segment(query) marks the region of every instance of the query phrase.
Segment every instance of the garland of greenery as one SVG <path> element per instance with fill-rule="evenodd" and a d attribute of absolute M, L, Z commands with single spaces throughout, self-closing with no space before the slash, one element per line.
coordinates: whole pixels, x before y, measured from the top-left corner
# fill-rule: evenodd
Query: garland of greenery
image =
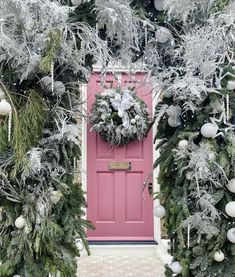
<path fill-rule="evenodd" d="M 148 111 L 147 106 L 143 100 L 139 98 L 134 90 L 130 89 L 122 89 L 119 87 L 115 89 L 114 88 L 108 89 L 101 93 L 95 96 L 96 99 L 93 105 L 91 114 L 90 121 L 92 125 L 91 131 L 97 132 L 104 140 L 113 145 L 124 145 L 129 143 L 137 139 L 142 141 L 146 135 L 151 122 Z"/>

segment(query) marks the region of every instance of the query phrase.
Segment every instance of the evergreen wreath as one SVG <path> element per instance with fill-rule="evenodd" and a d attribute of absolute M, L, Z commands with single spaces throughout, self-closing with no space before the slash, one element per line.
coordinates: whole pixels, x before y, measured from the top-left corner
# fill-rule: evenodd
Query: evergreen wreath
<path fill-rule="evenodd" d="M 147 107 L 144 101 L 137 96 L 136 92 L 132 89 L 127 88 L 123 89 L 119 87 L 117 88 L 112 88 L 108 89 L 101 93 L 95 95 L 96 100 L 93 105 L 91 114 L 90 121 L 92 125 L 91 131 L 97 132 L 104 140 L 113 145 L 124 145 L 129 143 L 137 139 L 139 140 L 143 140 L 147 133 L 151 121 Z"/>

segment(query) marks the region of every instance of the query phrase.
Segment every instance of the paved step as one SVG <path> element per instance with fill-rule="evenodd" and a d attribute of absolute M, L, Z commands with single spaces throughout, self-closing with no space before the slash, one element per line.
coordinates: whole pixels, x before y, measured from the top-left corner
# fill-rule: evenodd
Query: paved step
<path fill-rule="evenodd" d="M 94 245 L 90 246 L 91 252 L 91 256 L 87 256 L 84 250 L 82 255 L 78 262 L 78 277 L 164 277 L 164 266 L 160 258 L 157 250 L 157 246 L 153 245 L 129 245 L 131 246 L 123 245 Z"/>

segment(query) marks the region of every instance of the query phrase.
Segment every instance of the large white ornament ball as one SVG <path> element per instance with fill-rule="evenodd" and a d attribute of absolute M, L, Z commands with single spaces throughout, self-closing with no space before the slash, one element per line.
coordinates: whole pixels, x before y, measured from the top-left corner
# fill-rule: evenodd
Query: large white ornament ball
<path fill-rule="evenodd" d="M 183 268 L 182 267 L 179 262 L 175 262 L 173 263 L 172 263 L 170 267 L 173 272 L 173 273 L 178 274 L 180 274 L 181 273 Z"/>
<path fill-rule="evenodd" d="M 231 81 L 228 81 L 227 85 L 227 89 L 230 90 L 235 90 L 235 80 Z"/>
<path fill-rule="evenodd" d="M 157 31 L 156 32 L 156 38 L 159 43 L 165 43 L 170 39 L 172 38 L 172 34 L 171 34 L 170 30 L 164 27 L 159 27 Z"/>
<path fill-rule="evenodd" d="M 166 1 L 164 0 L 154 0 L 154 5 L 155 9 L 159 11 L 163 11 L 165 8 Z"/>
<path fill-rule="evenodd" d="M 235 228 L 232 228 L 228 230 L 227 235 L 228 240 L 232 243 L 235 243 Z"/>
<path fill-rule="evenodd" d="M 81 239 L 76 239 L 76 243 L 75 241 L 76 246 L 80 252 L 83 251 L 84 247 L 84 245 Z"/>
<path fill-rule="evenodd" d="M 168 122 L 169 126 L 173 127 L 174 128 L 175 128 L 181 125 L 181 121 L 180 117 L 174 117 L 170 116 L 168 119 Z"/>
<path fill-rule="evenodd" d="M 215 125 L 211 123 L 205 123 L 201 128 L 201 132 L 202 136 L 204 136 L 206 138 L 212 138 L 216 136 L 218 130 L 218 126 Z"/>
<path fill-rule="evenodd" d="M 225 206 L 225 210 L 227 214 L 231 217 L 235 217 L 235 201 L 232 201 L 226 204 L 228 205 Z"/>
<path fill-rule="evenodd" d="M 136 124 L 136 120 L 135 119 L 131 119 L 131 124 Z"/>
<path fill-rule="evenodd" d="M 152 212 L 154 212 L 154 216 L 159 218 L 163 218 L 164 217 L 166 212 L 165 209 L 162 205 L 157 205 L 154 207 L 154 211 Z"/>
<path fill-rule="evenodd" d="M 234 178 L 232 179 L 228 182 L 228 183 L 227 187 L 230 192 L 235 193 L 235 178 Z"/>
<path fill-rule="evenodd" d="M 12 109 L 11 105 L 4 99 L 3 98 L 0 102 L 0 115 L 9 115 Z"/>
<path fill-rule="evenodd" d="M 5 93 L 4 92 L 0 87 L 0 99 L 4 99 L 5 97 Z"/>
<path fill-rule="evenodd" d="M 16 219 L 15 222 L 15 226 L 19 229 L 21 229 L 25 227 L 26 223 L 25 219 L 22 215 Z"/>
<path fill-rule="evenodd" d="M 180 141 L 179 140 L 178 147 L 183 150 L 187 148 L 188 144 L 188 141 L 184 139 Z"/>
<path fill-rule="evenodd" d="M 225 256 L 223 252 L 221 251 L 216 251 L 214 254 L 214 260 L 218 262 L 222 262 L 224 260 Z"/>
<path fill-rule="evenodd" d="M 56 95 L 60 96 L 64 94 L 66 90 L 65 86 L 61 81 L 58 81 L 54 82 L 54 91 L 56 94 Z"/>

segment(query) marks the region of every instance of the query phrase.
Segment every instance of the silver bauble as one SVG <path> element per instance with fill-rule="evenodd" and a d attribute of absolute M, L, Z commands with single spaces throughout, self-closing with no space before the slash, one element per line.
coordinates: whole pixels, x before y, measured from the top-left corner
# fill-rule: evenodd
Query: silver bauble
<path fill-rule="evenodd" d="M 227 203 L 225 207 L 225 210 L 227 214 L 231 217 L 235 217 L 235 201 L 230 201 L 232 202 Z"/>
<path fill-rule="evenodd" d="M 168 122 L 169 126 L 173 127 L 174 128 L 175 128 L 181 125 L 181 121 L 180 117 L 171 117 L 171 115 L 168 119 Z"/>
<path fill-rule="evenodd" d="M 180 274 L 181 273 L 183 269 L 179 262 L 173 262 L 170 267 L 173 272 L 173 273 L 178 274 Z"/>
<path fill-rule="evenodd" d="M 154 5 L 155 9 L 159 11 L 163 11 L 165 8 L 166 0 L 154 0 Z"/>
<path fill-rule="evenodd" d="M 154 211 L 152 212 L 154 212 L 154 216 L 159 218 L 163 218 L 165 216 L 165 212 L 166 212 L 164 207 L 161 205 L 157 205 L 154 207 Z"/>
<path fill-rule="evenodd" d="M 61 96 L 65 93 L 66 89 L 64 84 L 60 81 L 56 81 L 55 83 L 54 81 L 54 92 L 56 95 Z"/>
<path fill-rule="evenodd" d="M 227 235 L 228 240 L 232 243 L 235 243 L 235 228 L 232 228 L 228 230 Z"/>
<path fill-rule="evenodd" d="M 201 128 L 201 132 L 202 136 L 204 136 L 206 138 L 214 138 L 216 135 L 218 131 L 218 126 L 214 124 L 210 123 L 205 123 Z"/>
<path fill-rule="evenodd" d="M 230 180 L 229 181 L 227 187 L 230 192 L 235 193 L 235 178 L 234 178 Z"/>
<path fill-rule="evenodd" d="M 164 43 L 168 42 L 171 38 L 172 40 L 172 35 L 169 29 L 168 29 L 164 27 L 159 27 L 156 32 L 156 40 L 160 43 Z"/>
<path fill-rule="evenodd" d="M 221 251 L 216 251 L 214 254 L 214 260 L 218 262 L 222 262 L 224 260 L 225 256 L 223 252 Z"/>
<path fill-rule="evenodd" d="M 182 140 L 180 140 L 178 144 L 178 147 L 183 150 L 187 148 L 188 144 L 188 141 L 184 139 Z"/>
<path fill-rule="evenodd" d="M 12 109 L 11 105 L 6 101 L 8 100 L 2 99 L 0 102 L 0 115 L 5 115 L 3 116 L 9 115 Z"/>

